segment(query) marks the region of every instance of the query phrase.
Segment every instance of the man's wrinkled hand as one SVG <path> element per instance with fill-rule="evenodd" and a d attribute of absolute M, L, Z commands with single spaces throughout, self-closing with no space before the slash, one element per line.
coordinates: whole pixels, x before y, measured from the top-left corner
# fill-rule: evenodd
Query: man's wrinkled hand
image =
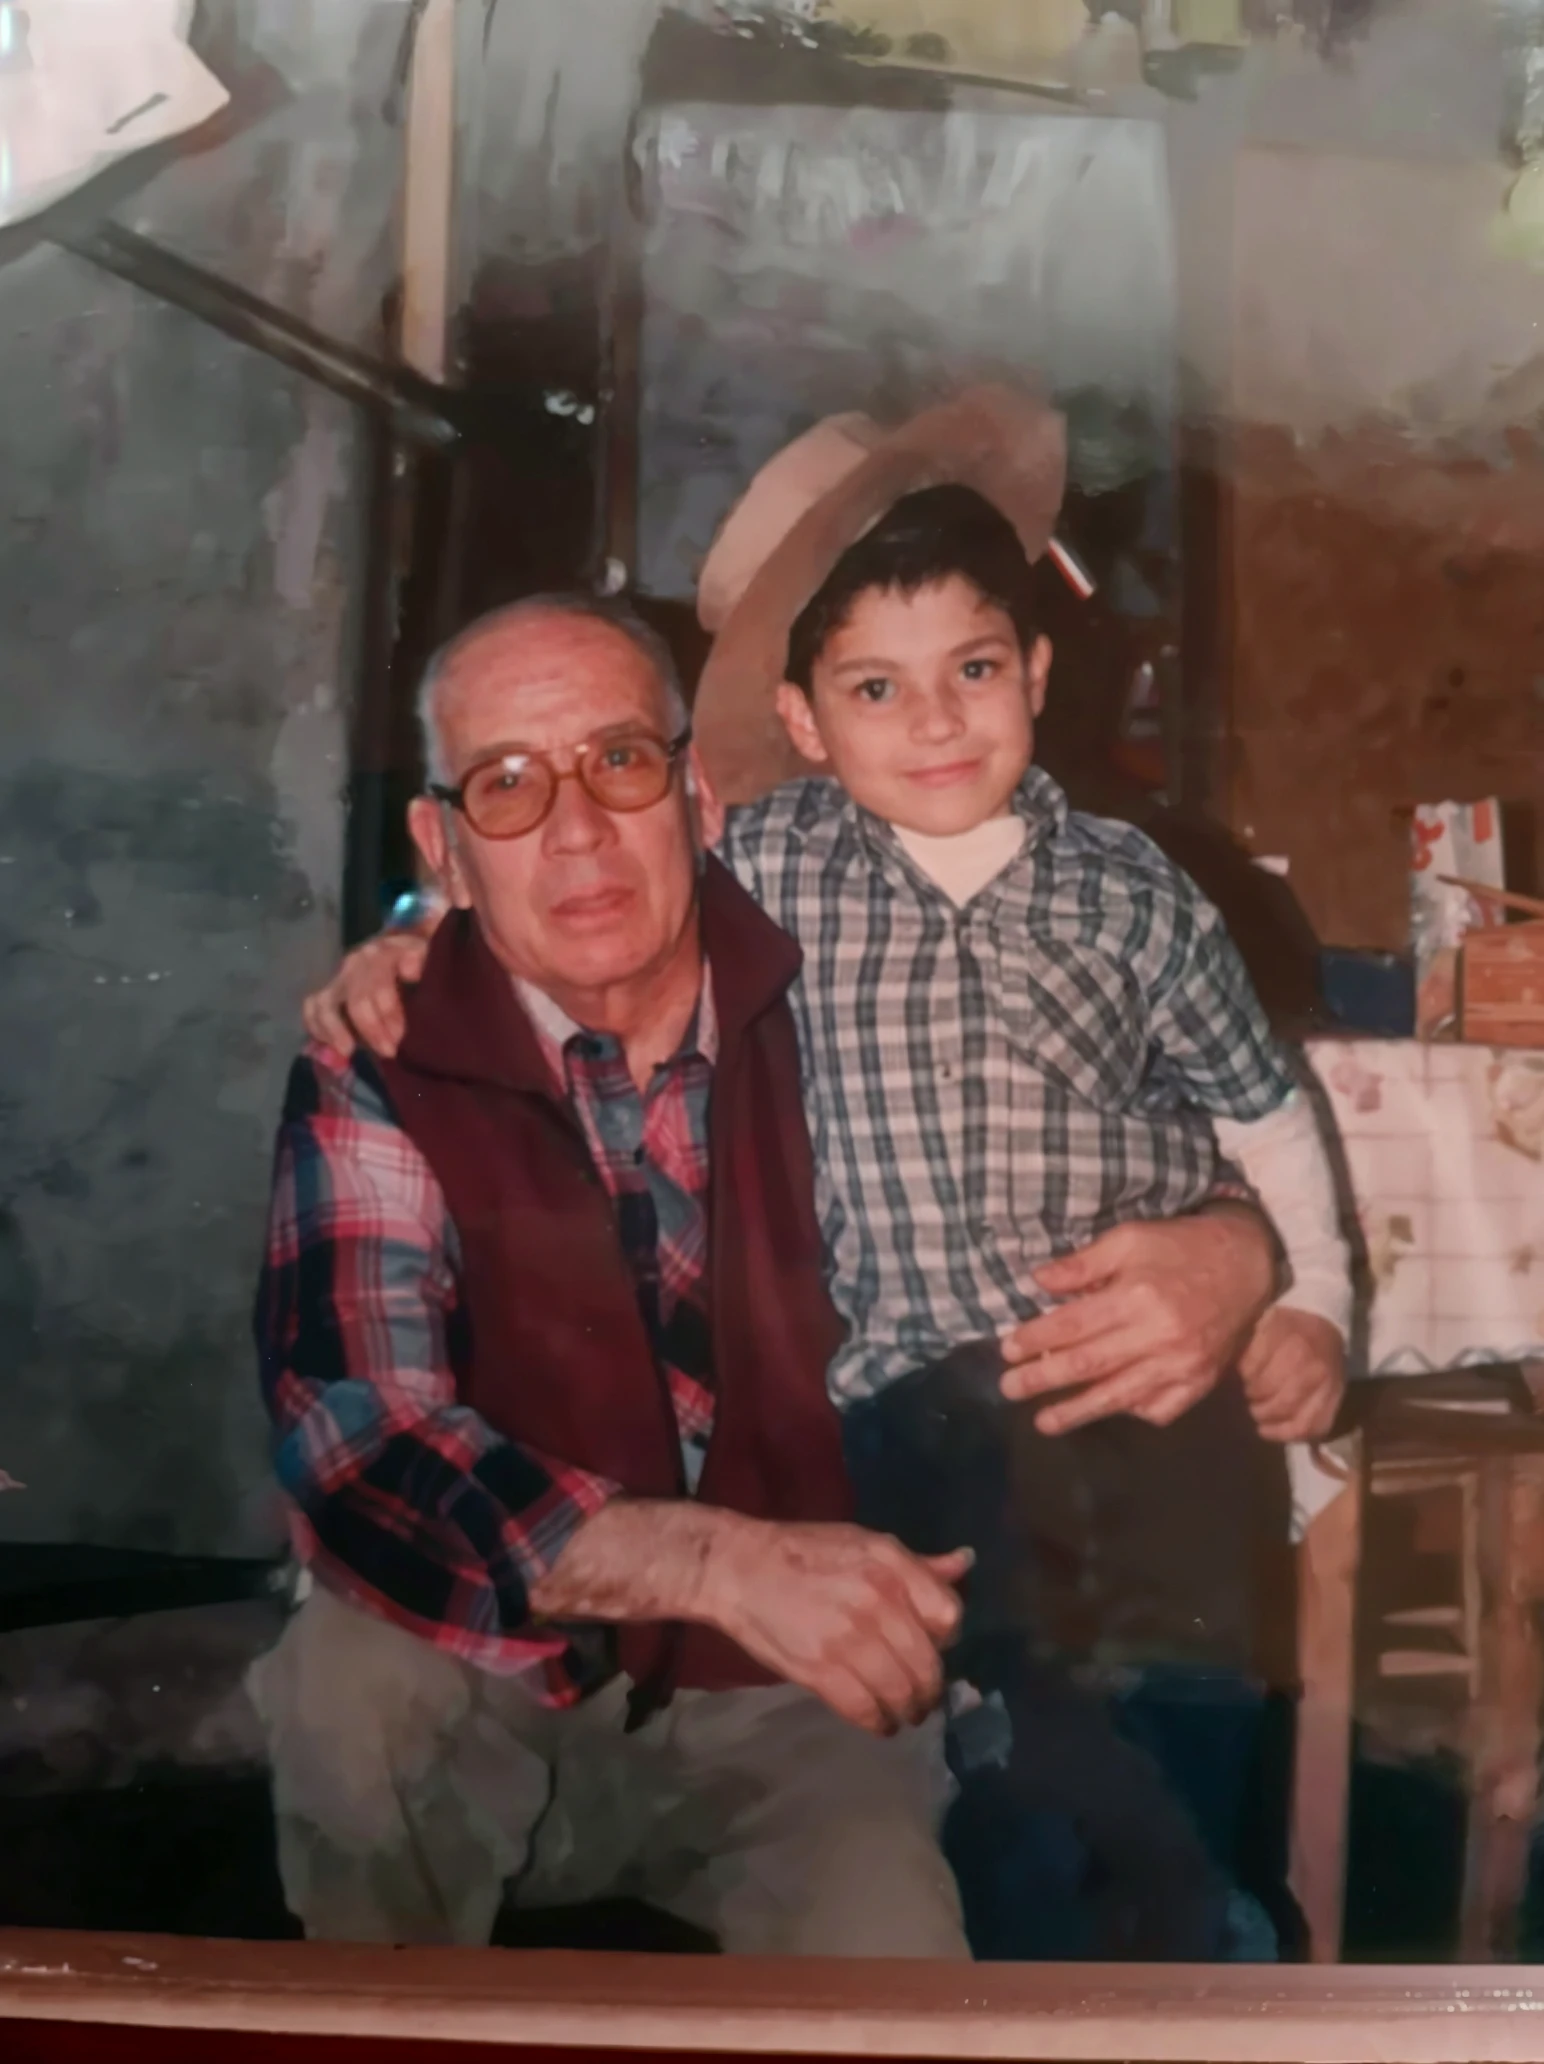
<path fill-rule="evenodd" d="M 406 1029 L 402 987 L 420 980 L 430 942 L 410 931 L 381 933 L 349 953 L 331 982 L 306 998 L 301 1012 L 308 1037 L 346 1057 L 361 1043 L 385 1059 L 394 1057 Z"/>
<path fill-rule="evenodd" d="M 1346 1387 L 1345 1345 L 1338 1327 L 1319 1316 L 1279 1304 L 1265 1313 L 1240 1359 L 1240 1371 L 1256 1425 L 1264 1438 L 1281 1443 L 1325 1438 L 1336 1420 Z"/>
<path fill-rule="evenodd" d="M 1036 1267 L 1035 1285 L 1063 1303 L 1003 1335 L 1003 1395 L 1015 1401 L 1069 1393 L 1036 1416 L 1039 1430 L 1056 1435 L 1116 1414 L 1128 1413 L 1154 1425 L 1169 1425 L 1211 1391 L 1233 1367 L 1275 1288 L 1275 1250 L 1265 1221 L 1247 1208 L 1226 1208 L 1169 1221 L 1131 1223 L 1115 1228 L 1075 1254 Z"/>
<path fill-rule="evenodd" d="M 714 1548 L 703 1571 L 701 1614 L 776 1675 L 815 1694 L 843 1718 L 874 1733 L 888 1734 L 923 1720 L 943 1695 L 941 1653 L 957 1632 L 962 1610 L 956 1587 L 972 1564 L 969 1550 L 927 1559 L 914 1555 L 891 1538 L 848 1525 L 781 1525 L 748 1520 L 731 1524 Z"/>

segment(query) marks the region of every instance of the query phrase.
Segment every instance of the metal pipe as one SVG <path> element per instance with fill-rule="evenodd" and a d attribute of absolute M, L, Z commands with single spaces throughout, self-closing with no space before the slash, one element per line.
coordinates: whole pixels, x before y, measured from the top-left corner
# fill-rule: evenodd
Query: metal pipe
<path fill-rule="evenodd" d="M 388 415 L 399 434 L 426 448 L 448 450 L 460 442 L 462 431 L 447 411 L 447 395 L 410 369 L 390 366 L 322 335 L 307 324 L 236 285 L 203 270 L 132 231 L 109 222 L 59 241 L 73 254 L 179 308 L 360 407 Z"/>

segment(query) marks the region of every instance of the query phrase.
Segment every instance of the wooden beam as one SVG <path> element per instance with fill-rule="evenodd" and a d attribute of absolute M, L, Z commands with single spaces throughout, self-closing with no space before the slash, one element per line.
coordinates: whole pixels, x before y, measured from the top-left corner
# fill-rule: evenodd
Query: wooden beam
<path fill-rule="evenodd" d="M 316 2036 L 496 2043 L 525 2049 L 632 2050 L 677 2054 L 1044 2060 L 1143 2060 L 1143 2064 L 1529 2064 L 1544 2056 L 1544 1975 L 1530 1969 L 1361 1968 L 1030 1966 L 596 1955 L 267 1943 L 0 1931 L 0 2017 Z"/>
<path fill-rule="evenodd" d="M 447 375 L 456 161 L 455 45 L 457 0 L 424 0 L 414 36 L 408 96 L 404 158 L 402 299 L 399 348 L 404 362 L 425 378 L 443 386 Z"/>

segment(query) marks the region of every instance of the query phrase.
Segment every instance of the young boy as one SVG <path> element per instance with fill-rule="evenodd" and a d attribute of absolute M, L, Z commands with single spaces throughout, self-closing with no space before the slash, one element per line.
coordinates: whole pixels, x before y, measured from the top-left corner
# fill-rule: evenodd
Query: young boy
<path fill-rule="evenodd" d="M 1299 1303 L 1344 1330 L 1345 1262 L 1312 1115 L 1296 1102 L 1247 979 L 1215 911 L 1138 831 L 1074 814 L 1032 758 L 1051 654 L 1034 627 L 1025 537 L 989 498 L 958 481 L 902 494 L 848 543 L 837 528 L 804 552 L 791 628 L 772 613 L 781 682 L 766 684 L 789 741 L 814 773 L 729 814 L 722 857 L 806 952 L 795 1004 L 834 1298 L 849 1330 L 831 1373 L 863 1519 L 924 1552 L 975 1549 L 963 1635 L 951 1658 L 958 1800 L 951 1840 L 977 1953 L 1217 1957 L 1239 1950 L 1230 1872 L 1259 1709 L 1252 1672 L 1260 1565 L 1288 1529 L 1281 1454 L 1258 1437 L 1243 1386 L 1228 1382 L 1170 1427 L 1119 1416 L 1053 1439 L 1036 1428 L 1037 1405 L 1008 1402 L 998 1337 L 1043 1307 L 1034 1270 L 1129 1218 L 1174 1216 L 1206 1202 L 1225 1175 L 1218 1137 L 1242 1160 L 1283 1231 Z M 736 513 L 703 577 L 725 579 L 729 611 L 766 606 L 766 543 Z M 772 514 L 773 551 L 811 545 L 798 497 Z M 698 720 L 723 738 L 722 673 L 709 665 Z M 1270 1424 L 1280 1389 L 1266 1366 L 1252 1402 Z M 878 452 L 874 494 L 908 476 Z M 723 754 L 743 791 L 745 764 Z"/>
<path fill-rule="evenodd" d="M 977 1552 L 955 1672 L 1006 1712 L 1014 1740 L 1006 1775 L 966 1784 L 951 1842 L 979 1954 L 988 1917 L 1008 1911 L 990 1883 L 1029 1804 L 1075 1823 L 1109 1890 L 1096 1947 L 1136 1955 L 1227 1954 L 1229 1903 L 1166 1812 L 1164 1790 L 1122 1753 L 1106 1721 L 1123 1682 L 1147 1694 L 1146 1711 L 1119 1717 L 1157 1755 L 1225 1855 L 1245 1806 L 1258 1575 L 1287 1528 L 1281 1455 L 1258 1439 L 1242 1387 L 1228 1383 L 1167 1429 L 1120 1417 L 1053 1439 L 1036 1432 L 1033 1406 L 1005 1404 L 997 1338 L 1036 1308 L 1034 1269 L 1130 1217 L 1172 1216 L 1202 1204 L 1224 1174 L 1218 1134 L 1293 1229 L 1296 1295 L 1343 1327 L 1349 1294 L 1328 1173 L 1310 1110 L 1296 1100 L 1232 942 L 1195 887 L 1132 827 L 1078 816 L 1032 758 L 1051 654 L 1032 624 L 1029 562 L 1012 524 L 970 487 L 945 485 L 907 495 L 843 554 L 793 625 L 775 707 L 798 754 L 819 773 L 729 813 L 722 857 L 806 952 L 795 1000 L 834 1295 L 849 1332 L 831 1372 L 863 1520 L 928 1553 L 963 1541 Z M 958 1716 L 955 1753 L 967 1762 L 966 1729 L 989 1745 L 988 1715 Z M 1202 1773 L 1175 1771 L 1211 1729 Z M 995 1953 L 1026 1953 L 1011 1932 Z"/>

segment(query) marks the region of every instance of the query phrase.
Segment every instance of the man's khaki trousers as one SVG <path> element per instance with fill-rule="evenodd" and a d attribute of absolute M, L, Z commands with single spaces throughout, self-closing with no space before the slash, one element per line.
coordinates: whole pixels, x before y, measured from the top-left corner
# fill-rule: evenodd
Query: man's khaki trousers
<path fill-rule="evenodd" d="M 968 1955 L 954 1883 L 937 1843 L 947 1784 L 938 1721 L 883 1741 L 845 1724 L 813 1697 L 790 1687 L 681 1695 L 632 1735 L 623 1731 L 626 1684 L 616 1682 L 578 1708 L 557 1712 L 538 1705 L 515 1681 L 484 1673 L 316 1587 L 248 1679 L 270 1746 L 281 1873 L 287 1902 L 312 1939 L 485 1945 L 507 1888 L 520 1906 L 550 1906 L 632 1895 L 714 1934 L 725 1952 L 964 1958 Z"/>

